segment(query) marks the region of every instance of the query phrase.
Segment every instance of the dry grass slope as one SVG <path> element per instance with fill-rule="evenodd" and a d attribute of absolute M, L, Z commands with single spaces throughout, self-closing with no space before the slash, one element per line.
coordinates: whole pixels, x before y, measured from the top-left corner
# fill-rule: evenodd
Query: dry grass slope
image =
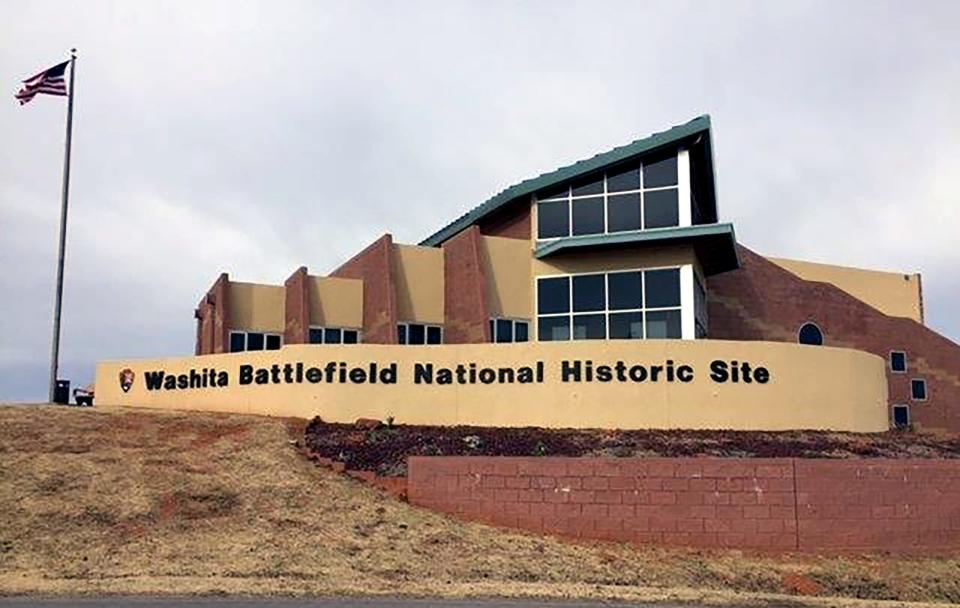
<path fill-rule="evenodd" d="M 960 559 L 776 558 L 725 552 L 684 552 L 601 544 L 586 545 L 523 535 L 460 522 L 402 504 L 355 481 L 311 466 L 289 443 L 304 422 L 247 416 L 129 410 L 85 411 L 52 407 L 0 407 L 0 593 L 175 593 L 491 595 L 612 598 L 643 600 L 698 600 L 713 603 L 741 602 L 750 605 L 791 602 L 824 605 L 887 605 L 891 599 L 919 602 L 960 602 Z"/>

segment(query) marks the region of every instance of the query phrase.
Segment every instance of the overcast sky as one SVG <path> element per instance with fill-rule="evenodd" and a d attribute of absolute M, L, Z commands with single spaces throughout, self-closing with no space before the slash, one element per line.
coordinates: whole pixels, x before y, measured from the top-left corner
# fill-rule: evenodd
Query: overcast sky
<path fill-rule="evenodd" d="M 734 222 L 740 242 L 764 254 L 922 274 L 928 325 L 957 341 L 960 336 L 960 210 L 960 35 L 960 2 L 450 2 L 57 2 L 1 0 L 0 5 L 0 75 L 9 96 L 0 106 L 0 285 L 0 400 L 40 400 L 47 389 L 66 100 L 42 95 L 22 108 L 13 100 L 19 81 L 66 58 L 71 45 L 79 49 L 61 375 L 81 384 L 91 381 L 97 359 L 192 354 L 195 334 L 194 306 L 221 270 L 236 280 L 281 283 L 301 263 L 322 275 L 384 232 L 412 244 L 508 185 L 708 113 L 713 119 L 720 219 Z"/>

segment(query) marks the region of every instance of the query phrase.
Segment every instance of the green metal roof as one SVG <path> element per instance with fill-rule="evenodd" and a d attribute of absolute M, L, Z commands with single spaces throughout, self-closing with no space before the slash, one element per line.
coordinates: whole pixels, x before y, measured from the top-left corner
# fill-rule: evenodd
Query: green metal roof
<path fill-rule="evenodd" d="M 420 244 L 424 246 L 436 246 L 498 209 L 520 197 L 531 195 L 535 192 L 624 160 L 631 158 L 703 133 L 709 134 L 710 126 L 710 119 L 708 115 L 702 115 L 686 123 L 592 157 L 524 181 L 502 191 L 425 239 Z M 707 160 L 711 191 L 713 186 L 712 151 L 707 150 Z"/>
<path fill-rule="evenodd" d="M 735 269 L 740 266 L 734 229 L 731 223 L 723 223 L 680 227 L 660 228 L 634 232 L 566 237 L 543 243 L 534 252 L 535 258 L 542 258 L 554 255 L 587 249 L 599 249 L 617 246 L 633 246 L 638 247 L 655 246 L 659 247 L 680 244 L 692 244 L 706 276 Z"/>

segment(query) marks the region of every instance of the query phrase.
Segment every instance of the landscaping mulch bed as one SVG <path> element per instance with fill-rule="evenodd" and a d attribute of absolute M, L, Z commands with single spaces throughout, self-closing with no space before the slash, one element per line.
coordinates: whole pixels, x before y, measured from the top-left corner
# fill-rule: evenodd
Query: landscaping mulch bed
<path fill-rule="evenodd" d="M 898 431 L 868 434 L 810 431 L 762 432 L 746 431 L 556 429 L 456 426 L 450 427 L 384 424 L 368 421 L 364 424 L 327 424 L 318 417 L 308 423 L 304 436 L 305 447 L 320 456 L 345 463 L 347 469 L 374 472 L 384 476 L 405 476 L 407 456 L 525 456 L 690 457 L 702 456 L 759 458 L 782 457 L 813 458 L 960 458 L 960 438 Z"/>

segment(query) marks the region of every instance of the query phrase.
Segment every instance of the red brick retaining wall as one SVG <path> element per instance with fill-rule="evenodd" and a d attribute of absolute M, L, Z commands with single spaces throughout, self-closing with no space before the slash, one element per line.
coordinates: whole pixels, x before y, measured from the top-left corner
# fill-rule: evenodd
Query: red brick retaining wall
<path fill-rule="evenodd" d="M 407 494 L 411 503 L 472 520 L 561 536 L 674 546 L 815 552 L 888 551 L 907 553 L 937 553 L 960 551 L 960 461 L 914 460 L 850 460 L 667 458 L 634 459 L 594 458 L 409 457 Z"/>

